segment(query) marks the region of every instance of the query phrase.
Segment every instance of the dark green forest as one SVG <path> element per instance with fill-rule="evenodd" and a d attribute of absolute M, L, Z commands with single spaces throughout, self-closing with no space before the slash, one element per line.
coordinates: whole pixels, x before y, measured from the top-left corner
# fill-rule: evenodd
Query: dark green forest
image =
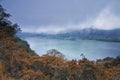
<path fill-rule="evenodd" d="M 34 51 L 30 49 L 29 44 L 25 41 L 16 36 L 16 33 L 21 31 L 19 26 L 16 24 L 15 24 L 8 20 L 8 19 L 11 15 L 6 12 L 4 8 L 0 5 L 0 80 L 120 80 L 120 56 L 115 57 L 117 58 L 109 57 L 103 59 L 99 59 L 95 61 L 91 61 L 84 57 L 82 59 L 76 60 L 75 59 L 71 60 L 67 60 L 65 59 L 63 54 L 55 50 L 53 50 L 54 52 L 44 54 L 43 56 L 38 56 Z M 43 46 L 39 46 L 37 47 L 41 47 Z"/>

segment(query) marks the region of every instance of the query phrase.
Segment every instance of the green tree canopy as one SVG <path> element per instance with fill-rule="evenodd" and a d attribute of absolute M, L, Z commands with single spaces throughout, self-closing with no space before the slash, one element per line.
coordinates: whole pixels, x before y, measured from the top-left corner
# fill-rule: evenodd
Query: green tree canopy
<path fill-rule="evenodd" d="M 0 38 L 3 37 L 3 33 L 5 38 L 5 36 L 8 36 L 10 37 L 13 36 L 19 31 L 20 31 L 20 29 L 18 25 L 16 24 L 14 24 L 10 21 L 7 19 L 11 16 L 8 12 L 7 14 L 5 10 L 0 4 Z"/>

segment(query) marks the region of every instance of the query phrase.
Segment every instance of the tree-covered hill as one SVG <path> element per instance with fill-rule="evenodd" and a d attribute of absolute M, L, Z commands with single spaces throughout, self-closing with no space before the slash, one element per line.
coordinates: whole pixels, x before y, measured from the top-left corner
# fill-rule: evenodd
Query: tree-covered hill
<path fill-rule="evenodd" d="M 77 30 L 73 30 L 66 32 L 68 31 L 64 32 L 63 32 L 55 34 L 41 33 L 27 33 L 25 32 L 16 34 L 20 37 L 24 37 L 22 38 L 27 37 L 36 37 L 46 38 L 50 39 L 48 38 L 57 39 L 63 39 L 72 40 L 85 39 L 92 40 L 107 41 L 116 42 L 120 42 L 120 29 L 119 28 L 117 29 L 107 30 L 103 30 L 91 28 L 87 28 L 85 29 Z"/>

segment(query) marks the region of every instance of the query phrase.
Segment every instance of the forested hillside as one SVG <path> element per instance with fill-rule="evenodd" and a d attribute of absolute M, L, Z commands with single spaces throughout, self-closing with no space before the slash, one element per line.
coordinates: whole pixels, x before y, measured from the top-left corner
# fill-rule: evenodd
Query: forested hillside
<path fill-rule="evenodd" d="M 17 24 L 14 24 L 10 21 L 8 19 L 10 15 L 7 13 L 6 12 L 2 6 L 0 6 L 0 80 L 120 80 L 120 56 L 113 58 L 108 57 L 102 60 L 93 61 L 89 61 L 84 55 L 82 55 L 82 59 L 76 60 L 67 60 L 65 59 L 63 54 L 60 52 L 54 49 L 53 49 L 49 51 L 44 55 L 43 56 L 39 56 L 32 50 L 30 48 L 26 41 L 21 40 L 21 39 L 16 36 L 16 33 L 20 31 L 20 29 Z M 37 47 L 41 47 L 43 46 L 39 46 Z"/>
<path fill-rule="evenodd" d="M 55 39 L 71 40 L 80 40 L 78 39 L 82 40 L 80 39 L 87 40 L 96 40 L 103 41 L 116 42 L 120 42 L 120 35 L 119 37 L 120 33 L 120 29 L 118 28 L 119 29 L 105 30 L 90 28 L 84 28 L 86 29 L 76 30 L 72 30 L 67 32 L 67 31 L 59 33 L 54 34 L 42 33 L 28 33 L 24 32 L 22 33 L 18 33 L 17 35 L 24 38 L 25 37 L 38 37 L 52 39 L 50 38 Z"/>

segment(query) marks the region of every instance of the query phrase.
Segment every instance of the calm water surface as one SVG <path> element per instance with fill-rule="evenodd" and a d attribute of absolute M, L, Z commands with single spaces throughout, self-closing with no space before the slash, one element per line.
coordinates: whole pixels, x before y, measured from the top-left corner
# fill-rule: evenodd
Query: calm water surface
<path fill-rule="evenodd" d="M 30 46 L 34 51 L 40 55 L 41 55 L 45 54 L 47 50 L 53 49 L 57 49 L 58 50 L 65 55 L 65 58 L 70 59 L 79 59 L 81 58 L 80 54 L 83 53 L 88 59 L 92 60 L 101 59 L 105 57 L 114 57 L 120 55 L 120 43 L 114 42 L 105 42 L 101 41 L 89 40 L 73 40 L 75 41 L 70 40 L 66 40 L 52 39 L 47 39 L 36 37 L 33 38 L 29 37 L 27 39 L 27 37 L 23 39 L 27 40 L 30 45 Z"/>

